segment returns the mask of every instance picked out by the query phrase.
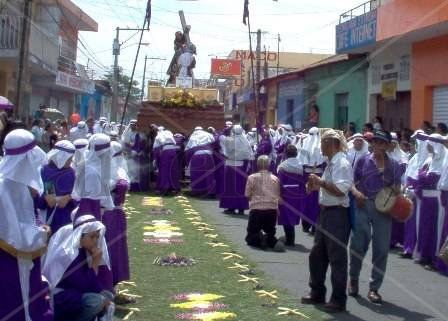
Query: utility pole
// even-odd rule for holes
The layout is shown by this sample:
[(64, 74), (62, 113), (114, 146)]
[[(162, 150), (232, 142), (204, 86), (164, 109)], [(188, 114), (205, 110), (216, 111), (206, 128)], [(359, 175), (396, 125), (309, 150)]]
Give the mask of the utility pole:
[(280, 33), (278, 33), (277, 42), (277, 77), (279, 73), (280, 59), (280, 41), (281, 43)]
[(118, 57), (120, 54), (120, 49), (121, 45), (119, 41), (119, 34), (120, 30), (123, 31), (141, 31), (147, 29), (135, 28), (122, 28), (116, 27), (116, 36), (113, 42), (113, 51), (114, 59), (113, 76), (112, 87), (113, 93), (112, 100), (111, 121), (117, 121), (118, 105), (118, 92), (119, 74)]
[(256, 79), (257, 89), (259, 86), (259, 84), (261, 76), (261, 31), (259, 28), (257, 31), (257, 36), (256, 55)]
[(25, 110), (24, 106), (22, 106), (23, 77), (27, 69), (28, 55), (28, 46), (30, 30), (31, 10), (32, 6), (31, 5), (32, 0), (25, 0), (24, 4), (22, 25), (19, 58), (17, 76), (16, 94), (15, 101), (15, 106), (14, 113), (16, 118), (22, 116)]
[[(145, 79), (146, 71), (146, 67), (147, 59), (148, 59), (147, 55), (145, 55), (144, 62), (143, 78), (142, 81), (141, 98), (141, 101), (143, 101), (144, 95)], [(149, 92), (148, 95), (149, 97)]]
[[(153, 57), (147, 57), (147, 55), (145, 55), (144, 67), (143, 74), (142, 84), (141, 97), (141, 101), (143, 101), (144, 96), (144, 92), (146, 77), (146, 70), (147, 60), (166, 60), (165, 58)], [(149, 99), (149, 87), (148, 89), (148, 93), (147, 95)]]

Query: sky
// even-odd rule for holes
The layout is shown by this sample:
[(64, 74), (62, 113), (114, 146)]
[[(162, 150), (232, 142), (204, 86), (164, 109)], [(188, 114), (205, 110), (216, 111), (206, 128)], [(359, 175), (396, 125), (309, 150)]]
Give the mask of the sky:
[[(209, 78), (211, 57), (225, 58), (233, 49), (249, 49), (248, 29), (242, 22), (243, 0), (198, 0), (194, 1), (176, 0), (152, 0), (152, 16), (150, 30), (144, 32), (142, 43), (147, 44), (141, 47), (134, 79), (141, 83), (144, 69), (144, 57), (155, 58), (147, 60), (146, 79), (166, 79), (166, 71), (173, 55), (173, 47), (174, 33), (181, 28), (178, 10), (184, 10), (187, 24), (191, 25), (190, 38), (197, 48), (197, 64), (194, 72), (196, 78)], [(277, 51), (277, 35), (281, 34), (280, 51), (287, 52), (306, 52), (331, 54), (335, 52), (335, 28), (341, 14), (365, 2), (361, 0), (346, 0), (342, 1), (326, 0), (251, 0), (249, 6), (252, 32), (260, 29), (264, 32), (262, 38), (262, 48), (273, 51)], [(137, 28), (142, 26), (145, 15), (146, 0), (71, 0), (98, 23), (98, 32), (80, 32), (78, 47), (78, 62), (94, 70), (97, 79), (113, 64), (112, 45), (116, 28)], [(140, 34), (133, 31), (120, 31), (121, 54), (119, 58), (119, 64), (127, 75), (131, 74)], [(255, 48), (255, 37), (253, 37), (253, 48)]]

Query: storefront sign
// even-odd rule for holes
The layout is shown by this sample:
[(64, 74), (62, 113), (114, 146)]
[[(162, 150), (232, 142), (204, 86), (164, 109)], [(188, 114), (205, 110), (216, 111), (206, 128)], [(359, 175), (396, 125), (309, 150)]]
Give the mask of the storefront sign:
[(346, 52), (352, 49), (371, 44), (376, 42), (377, 18), (377, 11), (376, 9), (336, 26), (336, 51), (338, 54)]
[(75, 75), (72, 75), (64, 72), (58, 71), (56, 78), (56, 85), (74, 90), (83, 93), (93, 94), (95, 91), (95, 83), (88, 79), (84, 79)]
[(236, 76), (240, 76), (241, 74), (241, 62), (240, 60), (232, 59), (212, 59), (211, 64), (211, 74), (214, 76), (225, 76), (229, 77)]
[[(240, 60), (252, 60), (250, 59), (256, 60), (256, 53), (243, 50), (237, 50), (235, 55), (235, 59)], [(261, 61), (267, 60), (268, 62), (272, 62), (277, 61), (277, 52), (266, 52), (262, 51), (260, 54), (260, 60), (263, 60)]]
[(398, 85), (398, 73), (394, 72), (382, 75), (381, 80), (382, 81), (381, 86), (381, 95), (383, 99), (388, 100), (396, 100), (397, 91)]

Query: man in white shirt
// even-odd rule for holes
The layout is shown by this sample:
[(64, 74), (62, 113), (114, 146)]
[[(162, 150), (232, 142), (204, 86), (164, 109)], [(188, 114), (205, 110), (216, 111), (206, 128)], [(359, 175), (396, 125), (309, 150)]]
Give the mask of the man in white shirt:
[(345, 311), (346, 306), (347, 268), (348, 262), (347, 247), (350, 231), (349, 214), (348, 210), (349, 204), (348, 192), (353, 183), (353, 175), (351, 165), (343, 152), (345, 142), (342, 136), (333, 130), (329, 130), (322, 135), (321, 144), (322, 154), (328, 158), (327, 166), (321, 178), (313, 173), (308, 177), (307, 188), (308, 192), (319, 190), (319, 203), (321, 207), (314, 244), (309, 257), (310, 279), (309, 283), (311, 290), (310, 294), (302, 298), (302, 304), (325, 304), (326, 295), (325, 276), (329, 264), (331, 268), (331, 280), (333, 291), (330, 299), (324, 308), (326, 312), (334, 312)]

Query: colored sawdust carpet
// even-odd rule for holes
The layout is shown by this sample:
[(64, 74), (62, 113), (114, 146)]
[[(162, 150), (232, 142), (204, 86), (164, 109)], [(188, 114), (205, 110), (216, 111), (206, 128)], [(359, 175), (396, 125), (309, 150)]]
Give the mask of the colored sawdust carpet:
[[(131, 194), (125, 206), (133, 212), (128, 221), (128, 238), (132, 280), (135, 284), (131, 294), (139, 296), (136, 303), (130, 306), (138, 311), (117, 312), (117, 321), (127, 316), (130, 321), (138, 321), (142, 320), (159, 321), (182, 319), (187, 320), (227, 320), (250, 321), (297, 320), (323, 320), (324, 314), (312, 308), (298, 305), (298, 297), (290, 296), (287, 292), (274, 286), (249, 258), (238, 251), (237, 247), (223, 237), (217, 228), (202, 215), (200, 208), (195, 206), (194, 200), (186, 197), (156, 197), (139, 194)], [(161, 220), (154, 216), (148, 216), (148, 212), (163, 208), (170, 211), (169, 220)], [(187, 260), (194, 258), (194, 265)]]

